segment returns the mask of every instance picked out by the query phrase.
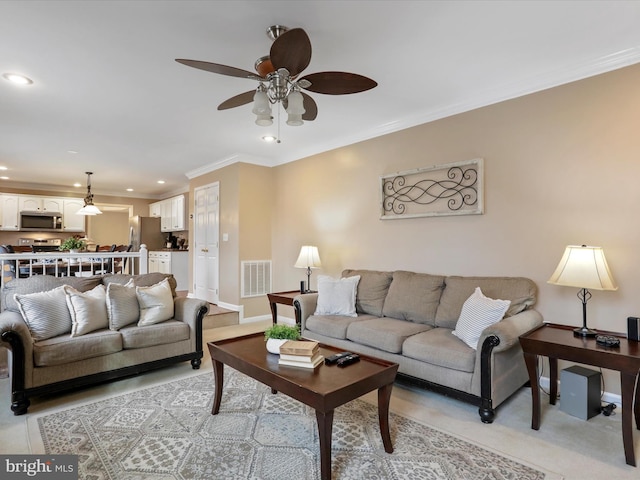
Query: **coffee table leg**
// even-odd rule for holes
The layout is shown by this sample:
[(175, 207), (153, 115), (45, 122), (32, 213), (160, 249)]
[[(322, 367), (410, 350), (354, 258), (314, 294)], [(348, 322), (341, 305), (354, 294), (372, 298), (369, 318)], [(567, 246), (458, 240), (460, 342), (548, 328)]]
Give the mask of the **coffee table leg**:
[(393, 453), (393, 447), (390, 435), (389, 426), (389, 417), (388, 415), (393, 382), (378, 389), (378, 408), (379, 424), (385, 452), (389, 453)]
[(321, 477), (322, 480), (331, 480), (331, 456), (332, 434), (332, 427), (334, 412), (335, 411), (323, 412), (316, 410), (316, 415), (319, 433), (320, 455)]
[(213, 401), (212, 415), (218, 414), (221, 402), (223, 384), (224, 368), (223, 370), (224, 364), (223, 363), (212, 359), (214, 375), (215, 384), (214, 403)]

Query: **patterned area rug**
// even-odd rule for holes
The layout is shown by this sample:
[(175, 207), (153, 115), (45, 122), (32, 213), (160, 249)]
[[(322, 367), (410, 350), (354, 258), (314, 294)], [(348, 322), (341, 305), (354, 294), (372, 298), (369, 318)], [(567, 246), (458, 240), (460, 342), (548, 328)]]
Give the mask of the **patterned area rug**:
[[(317, 427), (314, 410), (282, 394), (272, 394), (269, 388), (225, 366), (225, 386), (219, 415), (211, 416), (214, 386), (212, 373), (198, 375), (36, 418), (44, 451), (38, 453), (79, 455), (79, 478), (95, 480), (104, 479), (131, 480), (200, 479), (303, 480), (320, 479)], [(391, 455), (384, 452), (377, 420), (377, 407), (359, 399), (336, 409), (334, 418), (332, 453), (332, 479), (481, 479), (494, 480), (507, 479), (530, 480), (547, 478), (546, 473), (463, 440), (396, 414), (390, 413), (390, 428), (395, 451)]]

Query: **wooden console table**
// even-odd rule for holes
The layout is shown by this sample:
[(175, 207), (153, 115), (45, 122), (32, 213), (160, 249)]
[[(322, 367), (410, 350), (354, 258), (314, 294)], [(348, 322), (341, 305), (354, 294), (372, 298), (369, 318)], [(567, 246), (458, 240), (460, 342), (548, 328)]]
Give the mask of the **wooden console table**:
[[(573, 327), (550, 324), (546, 324), (521, 336), (519, 340), (522, 347), (531, 385), (532, 397), (532, 429), (538, 430), (540, 426), (540, 398), (537, 361), (538, 355), (548, 356), (550, 366), (550, 404), (556, 404), (558, 377), (558, 359), (620, 371), (622, 402), (622, 430), (624, 449), (627, 464), (636, 466), (633, 436), (633, 419), (635, 415), (636, 428), (640, 430), (640, 386), (636, 387), (636, 380), (640, 371), (640, 342), (628, 341), (625, 337), (620, 337), (620, 347), (605, 347), (597, 344), (595, 338), (573, 336)], [(606, 331), (607, 336), (612, 334)]]
[(291, 291), (270, 293), (267, 294), (270, 305), (272, 316), (272, 322), (274, 326), (277, 321), (277, 304), (293, 306), (295, 311), (295, 316), (296, 324), (300, 325), (301, 321), (301, 315), (299, 309), (295, 307), (294, 302), (294, 298), (298, 295), (300, 295), (300, 290)]

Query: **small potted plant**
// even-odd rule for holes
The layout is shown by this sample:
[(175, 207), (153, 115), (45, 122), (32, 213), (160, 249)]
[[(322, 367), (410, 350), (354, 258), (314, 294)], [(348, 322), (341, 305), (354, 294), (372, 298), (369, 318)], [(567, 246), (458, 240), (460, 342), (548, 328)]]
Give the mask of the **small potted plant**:
[(86, 247), (86, 243), (81, 239), (77, 237), (72, 236), (64, 240), (64, 242), (60, 245), (59, 250), (62, 251), (69, 251), (72, 253), (77, 253), (82, 250)]
[(297, 340), (301, 339), (299, 326), (281, 325), (276, 324), (268, 328), (265, 332), (266, 348), (270, 353), (279, 354), (280, 346), (288, 340)]

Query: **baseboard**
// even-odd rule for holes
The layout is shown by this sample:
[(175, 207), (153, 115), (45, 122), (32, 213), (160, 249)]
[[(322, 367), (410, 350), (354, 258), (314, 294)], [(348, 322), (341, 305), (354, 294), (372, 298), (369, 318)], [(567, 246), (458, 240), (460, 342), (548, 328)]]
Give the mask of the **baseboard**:
[[(621, 395), (605, 391), (602, 397), (602, 403), (615, 403), (618, 409), (622, 407)], [(548, 391), (550, 384), (550, 379), (547, 377), (540, 377), (539, 382), (540, 386)], [(560, 382), (558, 382), (559, 386), (560, 386)], [(561, 393), (560, 387), (559, 392)]]
[(240, 323), (245, 324), (258, 322), (267, 320), (271, 321), (272, 317), (270, 314), (266, 314), (268, 315), (264, 315), (249, 317), (244, 318)]

